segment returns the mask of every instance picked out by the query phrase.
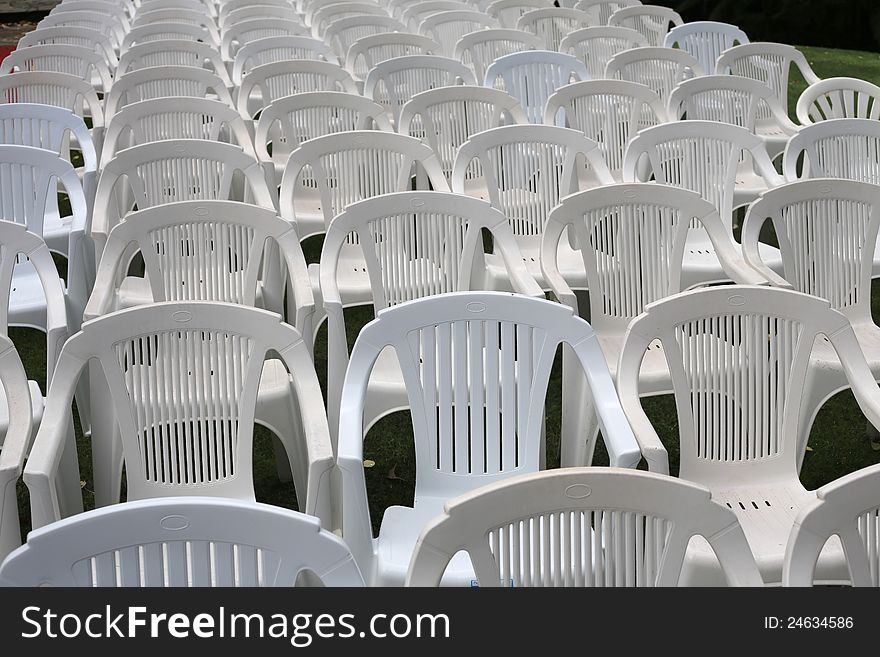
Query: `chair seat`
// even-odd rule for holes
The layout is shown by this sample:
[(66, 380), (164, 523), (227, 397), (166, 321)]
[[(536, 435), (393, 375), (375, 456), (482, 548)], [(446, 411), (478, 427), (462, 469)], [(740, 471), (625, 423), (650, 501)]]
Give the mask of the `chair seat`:
[[(326, 228), (324, 216), (321, 202), (316, 190), (311, 194), (298, 190), (297, 195), (297, 200), (295, 206), (295, 221), (298, 235), (301, 240), (313, 235), (324, 233)], [(291, 217), (284, 217), (289, 220), (294, 219)]]
[(46, 300), (42, 285), (35, 269), (29, 261), (16, 263), (14, 270), (9, 305), (9, 325), (24, 326), (44, 331), (46, 330)]
[[(769, 485), (713, 491), (713, 500), (733, 510), (740, 522), (766, 585), (781, 585), (784, 555), (793, 523), (801, 508), (815, 499), (815, 494), (804, 489), (797, 484), (783, 485)], [(689, 547), (682, 573), (681, 586), (723, 586), (725, 581), (719, 565), (708, 543), (703, 538), (693, 538)], [(817, 582), (839, 583), (848, 581), (849, 577), (842, 547), (837, 537), (833, 537), (826, 545), (819, 559), (816, 577)]]
[[(681, 287), (685, 290), (700, 285), (725, 281), (729, 280), (721, 267), (713, 246), (704, 230), (691, 230), (688, 235), (682, 266), (682, 274)], [(782, 259), (779, 249), (767, 244), (759, 243), (759, 253), (763, 262), (775, 272), (782, 274)]]
[[(376, 547), (377, 555), (377, 584), (381, 586), (403, 586), (410, 560), (418, 538), (422, 530), (427, 523), (442, 513), (446, 499), (436, 498), (430, 498), (418, 501), (415, 508), (399, 506), (388, 507), (384, 514)], [(453, 556), (441, 581), (441, 586), (472, 586), (475, 576), (470, 559), (464, 551)]]

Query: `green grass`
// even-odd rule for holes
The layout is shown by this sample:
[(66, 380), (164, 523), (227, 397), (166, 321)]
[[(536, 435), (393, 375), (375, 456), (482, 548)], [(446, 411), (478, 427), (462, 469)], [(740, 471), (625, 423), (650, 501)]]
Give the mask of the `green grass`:
[[(805, 457), (800, 479), (808, 489), (813, 489), (859, 468), (880, 462), (880, 452), (873, 448), (866, 431), (866, 422), (851, 393), (844, 392), (829, 400), (818, 416), (810, 437), (810, 448)], [(384, 509), (391, 505), (408, 505), (412, 503), (415, 479), (415, 463), (411, 427), (408, 412), (392, 414), (381, 420), (370, 432), (365, 442), (365, 458), (373, 463), (365, 472), (374, 530), (378, 528)], [(257, 500), (296, 509), (293, 484), (280, 482), (277, 477), (271, 435), (264, 428), (256, 427), (254, 450), (254, 472)], [(810, 48), (801, 48), (816, 73), (821, 77), (845, 76), (858, 77), (880, 84), (880, 56), (868, 53)], [(670, 453), (672, 474), (678, 471), (677, 422), (674, 403), (670, 395), (643, 400), (645, 409)], [(45, 354), (42, 334), (27, 329), (13, 329), (11, 334), (31, 379), (38, 381), (45, 391)], [(551, 377), (546, 403), (547, 437), (547, 466), (553, 468), (559, 465), (560, 383), (560, 368), (558, 358)], [(76, 426), (85, 504), (89, 509), (93, 504), (89, 441), (83, 439)], [(370, 308), (359, 308), (346, 312), (349, 344), (353, 344), (359, 328), (373, 317)], [(321, 383), (326, 393), (326, 329), (321, 330), (316, 345), (316, 365)], [(797, 98), (806, 85), (795, 70), (792, 75), (789, 109), (793, 117)], [(320, 251), (320, 240), (310, 239), (304, 245), (308, 262), (317, 262)], [(872, 307), (875, 319), (880, 322), (880, 288), (875, 284), (872, 293)], [(28, 523), (29, 515), (25, 488), (20, 484), (19, 493), (23, 522)], [(608, 459), (600, 443), (593, 463), (607, 465)]]

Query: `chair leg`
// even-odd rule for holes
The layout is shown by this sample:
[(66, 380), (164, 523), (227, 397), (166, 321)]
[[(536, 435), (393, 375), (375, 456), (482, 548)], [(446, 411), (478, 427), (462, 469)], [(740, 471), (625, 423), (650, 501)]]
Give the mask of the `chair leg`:
[(812, 366), (808, 371), (806, 378), (798, 426), (798, 470), (801, 468), (814, 421), (823, 404), (836, 393), (848, 387), (847, 381), (842, 371)]
[(95, 498), (96, 508), (119, 502), (123, 465), (123, 454), (121, 441), (109, 389), (99, 365), (95, 363), (90, 363), (88, 376), (90, 385), (92, 434), (91, 441)]
[(574, 467), (590, 465), (593, 456), (598, 430), (598, 417), (593, 406), (586, 379), (573, 351), (564, 344), (562, 366), (562, 406), (560, 467)]

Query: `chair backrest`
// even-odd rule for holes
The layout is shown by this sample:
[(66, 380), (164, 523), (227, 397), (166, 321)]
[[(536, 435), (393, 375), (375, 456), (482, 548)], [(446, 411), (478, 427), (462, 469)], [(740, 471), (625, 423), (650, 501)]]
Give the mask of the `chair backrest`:
[(96, 254), (100, 255), (110, 230), (135, 204), (139, 210), (162, 204), (188, 200), (228, 200), (234, 197), (233, 182), (237, 174), (244, 177), (246, 190), (252, 195), (254, 204), (268, 208), (274, 208), (273, 197), (269, 190), (261, 165), (239, 146), (201, 139), (175, 139), (147, 143), (120, 151), (109, 161), (103, 162), (94, 205), (92, 234), (96, 247)]
[(295, 20), (300, 18), (289, 4), (281, 5), (274, 5), (252, 4), (229, 12), (219, 19), (219, 27), (221, 32), (237, 24), (248, 20), (277, 18), (287, 20)]
[[(32, 437), (32, 422), (31, 399), (27, 377), (15, 347), (4, 331), (0, 338), (0, 385), (3, 389), (7, 424), (5, 435), (0, 443), (0, 564), (7, 555), (21, 544), (21, 529), (16, 491), (16, 485), (21, 475)], [(11, 282), (12, 269), (17, 255), (17, 245), (8, 243), (5, 222), (0, 222), (0, 248), (2, 252), (0, 267), (4, 270), (0, 276), (0, 293), (8, 292), (8, 285), (1, 285)], [(2, 310), (5, 319), (5, 306)], [(7, 265), (7, 259), (13, 262)], [(39, 243), (39, 238), (33, 236)]]
[(363, 94), (385, 107), (392, 121), (396, 124), (401, 109), (406, 102), (416, 94), (430, 89), (461, 84), (472, 85), (476, 83), (472, 71), (461, 62), (448, 57), (433, 55), (411, 55), (386, 60), (375, 65), (368, 74), (364, 82)]
[(86, 310), (86, 316), (96, 317), (116, 310), (114, 299), (119, 283), (126, 273), (132, 245), (142, 254), (153, 302), (199, 300), (255, 305), (261, 261), (268, 242), (278, 244), (290, 272), (297, 270), (304, 261), (298, 238), (291, 224), (278, 217), (274, 210), (231, 201), (199, 200), (166, 204), (130, 213), (111, 229), (101, 260), (93, 292)]
[(96, 129), (104, 128), (104, 115), (103, 105), (96, 92), (90, 83), (81, 78), (63, 73), (43, 72), (25, 72), (7, 76), (0, 76), (0, 103), (22, 103), (41, 104), (64, 108), (81, 117), (90, 117), (93, 135)]
[(177, 97), (170, 104), (167, 98), (156, 98), (136, 102), (125, 106), (115, 115), (106, 132), (101, 157), (101, 162), (108, 162), (118, 151), (133, 146), (169, 139), (203, 139), (213, 141), (224, 141), (238, 144), (250, 157), (257, 158), (246, 124), (236, 110), (219, 101), (196, 97)]
[(793, 134), (798, 129), (791, 121), (772, 88), (760, 81), (739, 76), (727, 75), (707, 75), (683, 81), (671, 91), (668, 101), (668, 119), (677, 121), (684, 116), (692, 120), (718, 121), (740, 126), (753, 132), (764, 117), (770, 118), (778, 125), (785, 125)]
[(864, 80), (853, 78), (838, 77), (818, 81), (810, 85), (799, 97), (796, 108), (798, 120), (804, 125), (809, 125), (830, 119), (849, 118), (880, 119), (880, 87)]
[(700, 21), (687, 23), (670, 29), (665, 38), (664, 45), (671, 48), (676, 46), (696, 57), (704, 71), (711, 72), (715, 70), (717, 59), (726, 50), (734, 46), (749, 43), (748, 35), (736, 26), (731, 24), (712, 21)]
[(402, 107), (397, 128), (399, 133), (419, 138), (429, 145), (437, 155), (445, 175), (450, 179), (456, 155), (461, 144), (478, 132), (513, 123), (518, 124), (528, 123), (527, 117), (516, 99), (500, 90), (474, 86), (456, 86), (431, 89), (415, 95)]
[(809, 86), (820, 80), (810, 66), (802, 52), (790, 45), (777, 43), (756, 42), (736, 46), (724, 51), (717, 59), (715, 73), (720, 74), (731, 74), (758, 80), (771, 87), (777, 95), (777, 99), (787, 114), (789, 105), (788, 93), (791, 64), (796, 66)]
[(111, 69), (117, 65), (118, 59), (114, 48), (110, 40), (105, 33), (90, 28), (66, 26), (38, 28), (27, 33), (20, 38), (17, 47), (24, 48), (39, 45), (73, 45), (90, 48), (102, 54)]
[[(254, 138), (258, 160), (265, 162), (275, 162), (276, 170), (282, 171), (292, 151), (310, 139), (328, 134), (357, 130), (369, 130), (375, 128), (389, 132), (393, 131), (384, 108), (364, 96), (333, 91), (317, 91), (300, 93), (275, 100), (263, 109), (258, 120)], [(268, 148), (271, 143), (271, 155)]]
[[(326, 61), (310, 60), (285, 60), (261, 65), (254, 68), (244, 77), (238, 91), (237, 106), (239, 113), (246, 118), (253, 118), (263, 108), (275, 100), (300, 93), (322, 91), (337, 91), (357, 94), (357, 85), (349, 73), (340, 66)], [(259, 98), (251, 98), (259, 91)]]
[(651, 46), (658, 47), (663, 46), (667, 34), (671, 26), (682, 25), (684, 21), (680, 15), (672, 9), (667, 7), (650, 5), (638, 5), (619, 9), (609, 17), (608, 25), (626, 27), (640, 32), (648, 41)]
[(706, 74), (697, 59), (683, 50), (660, 47), (646, 47), (624, 51), (613, 56), (607, 64), (604, 77), (611, 79), (620, 79), (643, 84), (651, 89), (660, 96), (664, 103), (668, 100), (669, 94), (683, 80)]
[(581, 28), (594, 26), (595, 22), (590, 14), (571, 8), (550, 7), (528, 11), (524, 13), (517, 22), (516, 29), (532, 32), (544, 40), (544, 47), (552, 51), (558, 50), (562, 40), (566, 35), (573, 31)]
[(744, 128), (735, 125), (710, 121), (687, 120), (668, 123), (644, 129), (632, 139), (624, 157), (623, 180), (630, 182), (646, 182), (653, 177), (656, 182), (692, 190), (699, 194), (717, 209), (725, 226), (731, 231), (735, 185), (738, 166), (745, 151), (750, 157), (756, 173), (762, 177), (768, 186), (780, 184), (783, 180), (776, 172), (761, 138)]
[(311, 36), (310, 31), (297, 20), (290, 19), (268, 18), (266, 19), (253, 19), (241, 22), (231, 26), (223, 33), (220, 45), (221, 54), (226, 61), (233, 61), (238, 50), (245, 45), (259, 39), (278, 36)]
[(874, 465), (846, 475), (816, 490), (817, 499), (802, 509), (795, 520), (787, 545), (783, 567), (783, 586), (812, 587), (818, 557), (830, 537), (837, 536), (842, 543), (852, 585), (862, 587), (880, 587), (880, 564), (878, 560), (880, 538), (877, 529), (880, 524), (880, 501), (877, 493), (880, 488), (880, 466)]
[(90, 175), (95, 175), (99, 166), (95, 147), (88, 129), (83, 119), (65, 108), (35, 103), (8, 103), (0, 105), (0, 143), (31, 146), (52, 151), (69, 161), (69, 137), (74, 136), (83, 160), (84, 171)]
[(108, 13), (92, 11), (65, 11), (47, 15), (37, 23), (37, 28), (67, 26), (88, 28), (107, 34), (115, 48), (119, 48), (125, 35), (125, 29), (118, 18)]
[[(300, 333), (274, 313), (238, 304), (189, 300), (181, 302), (160, 302), (117, 311), (83, 323), (81, 330), (64, 343), (49, 391), (47, 407), (25, 471), (36, 490), (55, 490), (56, 440), (65, 438), (57, 429), (68, 423), (73, 392), (91, 359), (106, 381), (125, 461), (128, 499), (201, 495), (254, 499), (252, 465), (254, 415), (263, 365), (266, 358), (280, 358), (289, 374), (303, 426), (309, 431), (309, 463), (333, 458), (320, 388), (308, 348)], [(295, 478), (298, 499), (306, 500), (302, 510), (314, 514), (316, 482)], [(41, 513), (43, 501), (34, 502)], [(112, 434), (97, 439), (111, 440)]]
[(319, 519), (275, 506), (223, 498), (189, 497), (143, 500), (114, 505), (70, 517), (29, 534), (27, 542), (0, 569), (0, 586), (131, 587), (293, 586), (307, 572), (327, 586), (364, 586), (362, 577), (342, 539), (321, 528)]
[(600, 79), (604, 77), (607, 64), (613, 56), (619, 52), (638, 47), (645, 47), (649, 45), (646, 39), (638, 32), (628, 28), (604, 26), (600, 27), (582, 28), (567, 35), (560, 43), (560, 51), (573, 55), (581, 59), (586, 66), (591, 79)]
[[(790, 183), (764, 192), (749, 208), (742, 232), (743, 251), (747, 260), (771, 282), (829, 300), (832, 307), (841, 312), (855, 325), (873, 325), (871, 314), (871, 280), (874, 251), (880, 226), (880, 186), (862, 182), (823, 178)], [(782, 258), (782, 275), (773, 272), (761, 258), (758, 248), (759, 234), (767, 219), (772, 221)]]
[(164, 23), (154, 23), (134, 28), (126, 34), (120, 49), (122, 53), (135, 45), (154, 41), (169, 40), (187, 40), (207, 43), (216, 48), (217, 44), (211, 32), (197, 25), (174, 22), (166, 22)]
[(551, 211), (545, 227), (541, 248), (541, 268), (552, 290), (559, 300), (578, 310), (578, 300), (560, 271), (557, 255), (559, 243), (566, 233), (577, 240), (590, 293), (590, 322), (599, 335), (623, 335), (630, 321), (641, 313), (646, 305), (682, 291), (681, 272), (688, 234), (694, 224), (706, 230), (726, 274), (738, 284), (762, 284), (766, 279), (746, 264), (732, 235), (725, 227), (713, 206), (692, 191), (651, 183), (626, 183), (599, 187), (570, 195)]
[(416, 55), (442, 55), (442, 48), (430, 38), (421, 35), (398, 32), (383, 32), (359, 38), (349, 47), (345, 59), (345, 67), (357, 80), (363, 80), (372, 68), (383, 61), (397, 57)]
[(119, 77), (104, 102), (105, 113), (109, 120), (125, 106), (135, 102), (157, 98), (180, 97), (206, 98), (212, 96), (234, 108), (231, 93), (220, 77), (208, 70), (191, 66), (156, 66), (131, 71)]
[(50, 193), (54, 196), (61, 189), (67, 194), (70, 205), (71, 230), (88, 231), (89, 210), (82, 184), (72, 164), (55, 152), (31, 146), (6, 144), (0, 146), (0, 220), (10, 221), (27, 226), (28, 230), (42, 237), (45, 214)]
[[(797, 430), (812, 349), (817, 336), (824, 336), (839, 358), (861, 409), (874, 422), (880, 422), (871, 398), (877, 389), (850, 322), (824, 299), (784, 289), (750, 286), (718, 286), (684, 293), (647, 305), (644, 313), (630, 323), (623, 345), (617, 375), (619, 397), (651, 470), (668, 474), (668, 456), (639, 401), (639, 370), (645, 352), (656, 339), (669, 367), (677, 410), (680, 452), (680, 477), (717, 490), (746, 485), (753, 491), (763, 483), (780, 483), (799, 488), (798, 465), (802, 443)], [(763, 496), (753, 500), (746, 497), (743, 504), (765, 504)]]
[(214, 19), (203, 11), (184, 9), (170, 8), (147, 11), (141, 11), (136, 14), (131, 26), (132, 30), (147, 25), (166, 23), (175, 23), (192, 25), (200, 28), (207, 32), (214, 43), (219, 42), (220, 34)]
[(493, 61), (499, 57), (524, 50), (541, 50), (545, 47), (542, 39), (533, 33), (515, 29), (503, 28), (490, 28), (476, 31), (465, 35), (457, 42), (453, 56), (472, 68), (477, 80), (481, 81), (485, 79), (486, 70)]
[(388, 16), (386, 10), (376, 3), (360, 1), (343, 1), (321, 6), (312, 17), (311, 25), (312, 35), (317, 38), (322, 38), (327, 28), (331, 24), (337, 20), (354, 16), (363, 16), (367, 15)]
[[(211, 16), (216, 18), (218, 14), (216, 3), (212, 0), (134, 0), (131, 4), (131, 10), (133, 14), (139, 11), (150, 11), (169, 8), (178, 8), (201, 11)], [(269, 0), (260, 0), (261, 4)], [(224, 2), (223, 4), (224, 8), (228, 3)]]
[(398, 32), (403, 33), (407, 31), (406, 26), (400, 21), (389, 16), (373, 15), (355, 16), (340, 19), (330, 24), (325, 31), (323, 37), (324, 41), (329, 44), (341, 61), (347, 61), (348, 50), (359, 40), (367, 36)]
[[(412, 189), (412, 178), (417, 168), (424, 172), (433, 190), (448, 191), (448, 185), (435, 153), (416, 138), (383, 131), (369, 130), (337, 133), (314, 138), (302, 144), (292, 152), (285, 168), (280, 188), (280, 202), (281, 216), (295, 224), (297, 220), (297, 199), (303, 191), (317, 191), (326, 226), (351, 203), (384, 194)], [(300, 230), (300, 239), (309, 236)]]
[(321, 60), (335, 64), (340, 63), (334, 52), (323, 41), (309, 37), (284, 35), (286, 36), (268, 37), (250, 42), (241, 47), (236, 53), (233, 64), (231, 80), (236, 86), (240, 86), (245, 75), (257, 67), (266, 64), (289, 60), (307, 59)]
[(461, 550), (468, 552), (479, 586), (526, 587), (677, 587), (691, 537), (706, 537), (716, 554), (729, 584), (737, 586), (763, 586), (763, 581), (735, 513), (711, 499), (710, 490), (680, 479), (627, 469), (609, 468), (567, 468), (517, 476), (474, 490), (446, 503), (443, 513), (424, 527), (414, 551), (406, 581), (408, 586), (438, 586), (451, 557)]
[(210, 65), (209, 70), (219, 77), (226, 86), (230, 89), (233, 85), (225, 64), (215, 46), (203, 42), (180, 39), (168, 39), (137, 44), (122, 53), (116, 72), (117, 77), (138, 69), (157, 66), (188, 66), (205, 69), (206, 64)]
[(467, 10), (472, 10), (473, 6), (463, 2), (459, 2), (455, 0), (421, 0), (410, 4), (404, 5), (395, 17), (407, 25), (409, 30), (416, 32), (422, 20), (430, 15), (444, 11)]
[(452, 11), (443, 11), (427, 16), (418, 27), (418, 32), (433, 39), (443, 47), (444, 54), (451, 57), (460, 38), (466, 34), (482, 29), (501, 27), (496, 20), (483, 12), (471, 10), (456, 10)]
[(222, 28), (222, 21), (230, 14), (235, 11), (245, 8), (257, 6), (261, 8), (266, 7), (279, 7), (291, 10), (294, 14), (298, 14), (296, 3), (291, 0), (259, 0), (259, 3), (252, 0), (228, 0), (221, 3), (217, 12), (219, 21)]
[(93, 48), (71, 45), (55, 44), (51, 45), (40, 45), (17, 49), (7, 56), (0, 64), (0, 75), (28, 71), (46, 71), (70, 74), (88, 81), (101, 91), (107, 92), (112, 85), (113, 75), (107, 62), (103, 55)]
[(609, 25), (610, 19), (613, 14), (621, 9), (629, 7), (639, 7), (643, 4), (638, 0), (581, 0), (575, 4), (575, 8), (591, 15), (598, 26), (605, 26)]
[[(553, 3), (549, 0), (495, 0), (486, 7), (486, 13), (493, 17), (500, 23), (503, 28), (516, 28), (519, 18), (527, 12), (532, 10), (553, 7)], [(538, 48), (544, 48), (543, 42)]]
[(783, 156), (783, 173), (786, 179), (792, 181), (804, 178), (842, 178), (878, 184), (880, 180), (880, 121), (868, 119), (830, 119), (806, 126), (790, 139)]
[(130, 26), (129, 17), (126, 7), (118, 3), (105, 0), (66, 0), (63, 4), (59, 3), (48, 12), (54, 14), (73, 11), (92, 11), (111, 14), (127, 29)]
[[(563, 197), (578, 190), (580, 170), (588, 168), (601, 184), (611, 184), (613, 179), (599, 152), (597, 144), (575, 130), (553, 126), (533, 125), (517, 125), (494, 128), (474, 135), (461, 146), (453, 167), (452, 190), (458, 193), (486, 193), (491, 204), (506, 215), (521, 247), (527, 242), (539, 242), (549, 213)], [(470, 181), (484, 181), (484, 188), (473, 191)]]
[(617, 179), (621, 178), (625, 151), (631, 139), (640, 130), (663, 122), (666, 118), (666, 108), (658, 95), (646, 86), (637, 83), (620, 80), (589, 80), (563, 86), (549, 97), (544, 114), (544, 123), (548, 125), (559, 125), (581, 131), (587, 137), (597, 142), (603, 157), (611, 172)]
[(589, 73), (581, 60), (571, 55), (544, 50), (530, 50), (505, 55), (496, 59), (487, 69), (484, 83), (486, 87), (503, 89), (519, 101), (531, 123), (539, 123), (543, 121), (544, 111), (548, 98), (559, 88), (574, 81), (581, 81), (589, 79)]
[(342, 391), (338, 463), (343, 473), (343, 533), (360, 565), (369, 563), (372, 540), (363, 469), (363, 416), (366, 386), (376, 359), (387, 346), (395, 350), (407, 389), (415, 442), (415, 496), (451, 498), (513, 475), (539, 471), (542, 458), (545, 396), (554, 357), (562, 344), (570, 346), (584, 371), (611, 455), (611, 465), (633, 467), (641, 457), (620, 408), (600, 346), (590, 326), (564, 305), (520, 295), (496, 292), (458, 292), (414, 300), (380, 311), (375, 320), (362, 329), (353, 348)]

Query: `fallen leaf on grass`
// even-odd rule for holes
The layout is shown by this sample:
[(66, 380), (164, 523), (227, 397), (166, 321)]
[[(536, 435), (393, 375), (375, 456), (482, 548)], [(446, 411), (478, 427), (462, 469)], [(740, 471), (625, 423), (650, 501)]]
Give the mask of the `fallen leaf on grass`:
[(371, 468), (375, 466), (375, 461), (368, 459), (367, 459), (363, 461), (363, 467), (366, 468)]

